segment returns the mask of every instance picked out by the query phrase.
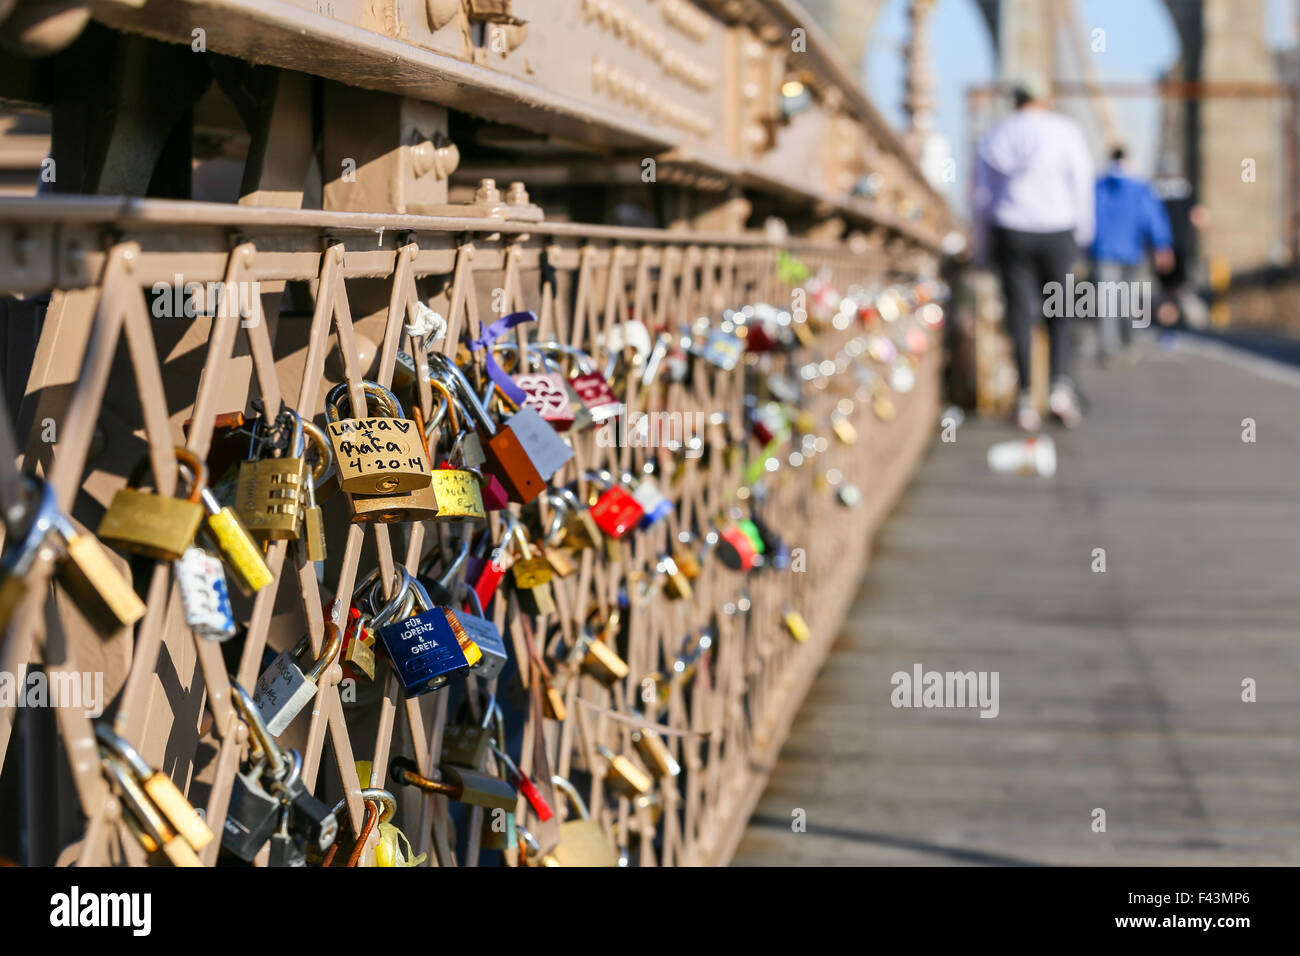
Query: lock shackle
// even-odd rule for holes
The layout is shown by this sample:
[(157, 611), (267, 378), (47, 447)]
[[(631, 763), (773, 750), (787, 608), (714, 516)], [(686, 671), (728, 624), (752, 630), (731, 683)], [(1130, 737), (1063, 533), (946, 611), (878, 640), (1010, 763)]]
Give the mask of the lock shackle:
[(451, 590), (451, 583), (463, 568), (470, 553), (470, 536), (463, 536), (458, 551), (438, 578), (439, 585), (446, 589)]
[(430, 387), (442, 397), (443, 401), (438, 410), (426, 424), (425, 434), (427, 441), (434, 431), (440, 427), (444, 419), (450, 418), (451, 434), (458, 434), (460, 430), (460, 420), (452, 391), (442, 381), (429, 376), (426, 381)]
[(306, 444), (313, 446), (317, 452), (317, 459), (311, 470), (313, 482), (313, 488), (319, 488), (322, 483), (326, 481), (336, 468), (332, 445), (321, 428), (313, 422), (308, 420), (301, 420), (304, 438), (304, 458), (306, 454)]
[[(380, 406), (381, 410), (387, 413), (387, 417), (396, 418), (404, 417), (400, 403), (392, 391), (373, 381), (363, 380), (360, 384), (366, 399), (368, 413), (372, 399)], [(326, 398), (325, 407), (328, 421), (335, 422), (341, 420), (340, 403), (346, 399), (351, 410), (350, 391), (348, 382), (342, 382), (331, 389)]]
[(206, 463), (193, 451), (183, 446), (176, 446), (175, 455), (178, 461), (178, 470), (183, 476), (187, 465), (190, 473), (190, 488), (187, 500), (191, 503), (198, 504), (202, 503), (202, 493), (208, 482), (208, 471)]
[[(434, 605), (430, 596), (427, 590), (422, 582), (415, 578), (410, 576), (408, 571), (407, 577), (410, 579), (410, 594), (414, 599), (415, 604), (424, 612), (432, 610)], [(411, 616), (409, 613), (404, 616)]]
[(376, 629), (392, 620), (402, 607), (410, 591), (414, 580), (405, 566), (400, 565), (394, 570), (397, 577), (397, 586), (391, 598), (379, 610), (375, 610), (374, 599), (378, 590), (378, 581), (371, 587), (370, 600), (372, 612), (372, 626)]
[(368, 787), (361, 789), (360, 794), (362, 801), (373, 801), (379, 803), (381, 808), (378, 824), (388, 823), (395, 815), (397, 807), (395, 796), (389, 791), (382, 788)]
[(524, 825), (516, 821), (515, 828), (516, 832), (528, 847), (530, 853), (535, 855), (540, 854), (540, 845), (534, 835), (524, 827)]
[(618, 483), (610, 471), (606, 469), (590, 469), (585, 472), (585, 479), (596, 484), (603, 490), (607, 490)]
[(548, 489), (544, 494), (553, 507), (553, 512), (550, 523), (543, 535), (543, 544), (554, 545), (559, 539), (573, 511), (570, 501), (563, 495), (553, 489)]
[(155, 852), (175, 836), (169, 837), (170, 830), (162, 816), (149, 799), (132, 773), (119, 756), (108, 747), (100, 747), (101, 768), (117, 784), (118, 796), (129, 812), (128, 816), (134, 819), (147, 837), (156, 845), (150, 852)]
[(579, 347), (554, 340), (546, 340), (530, 344), (530, 348), (546, 355), (565, 355), (573, 358), (580, 374), (590, 374), (596, 371), (596, 365), (594, 357), (589, 353)]
[[(321, 676), (337, 656), (342, 646), (342, 633), (335, 622), (326, 622), (324, 632), (324, 639), (320, 655), (315, 658), (311, 666), (304, 674), (308, 681), (314, 683), (318, 681)], [(295, 659), (309, 649), (309, 635), (304, 635), (295, 647), (292, 655)]]
[(268, 765), (264, 773), (276, 779), (283, 779), (286, 770), (283, 753), (268, 728), (253, 700), (232, 675), (230, 679), (231, 700), (249, 729), (250, 738), (266, 756)]
[(462, 589), (467, 600), (473, 609), (471, 613), (475, 616), (481, 618), (486, 618), (483, 605), (476, 589), (465, 585)]
[(153, 770), (130, 742), (116, 732), (105, 722), (95, 723), (94, 731), (101, 748), (105, 748), (117, 757), (128, 767), (138, 780), (143, 781), (153, 775)]
[(291, 748), (284, 751), (287, 765), (284, 774), (281, 778), (273, 779), (270, 785), (272, 792), (280, 793), (291, 798), (293, 784), (300, 778), (303, 767), (303, 759), (301, 755), (296, 749)]
[(578, 811), (579, 818), (583, 820), (590, 820), (590, 813), (586, 804), (573, 784), (565, 778), (558, 775), (552, 775), (551, 780), (552, 784), (562, 790), (574, 804), (574, 808)]
[(436, 373), (439, 379), (448, 385), (462, 399), (462, 407), (466, 409), (480, 431), (488, 437), (494, 436), (497, 430), (485, 405), (474, 392), (472, 386), (462, 370), (449, 358), (442, 353), (436, 352), (429, 355), (431, 376)]
[(69, 532), (74, 530), (69, 520), (59, 510), (53, 486), (38, 476), (23, 474), (24, 491), (33, 500), (23, 507), (23, 519), (31, 515), (24, 530), (19, 530), (9, 513), (3, 516), (5, 525), (8, 530), (0, 556), (0, 569), (17, 578), (25, 576), (51, 533), (57, 530), (70, 541)]

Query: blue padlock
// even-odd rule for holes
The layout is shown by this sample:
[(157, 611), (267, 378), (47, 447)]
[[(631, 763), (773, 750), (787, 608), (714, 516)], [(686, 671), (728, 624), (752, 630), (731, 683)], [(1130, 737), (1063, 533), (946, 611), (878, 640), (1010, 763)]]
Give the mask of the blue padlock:
[(652, 479), (648, 476), (641, 479), (633, 490), (632, 496), (643, 509), (643, 514), (638, 523), (638, 527), (643, 530), (649, 528), (672, 512), (673, 508), (672, 502), (660, 491)]
[[(406, 695), (411, 698), (430, 692), (468, 674), (470, 664), (447, 615), (447, 609), (433, 606), (426, 589), (403, 568), (398, 568), (400, 584), (393, 597), (374, 617), (376, 633), (383, 644)], [(420, 612), (411, 614), (418, 607)]]

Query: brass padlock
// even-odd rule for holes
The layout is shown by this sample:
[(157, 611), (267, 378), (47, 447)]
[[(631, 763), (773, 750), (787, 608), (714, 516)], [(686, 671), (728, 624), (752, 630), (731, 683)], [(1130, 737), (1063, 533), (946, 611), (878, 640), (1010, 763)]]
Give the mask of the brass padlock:
[(151, 854), (161, 852), (173, 866), (198, 867), (202, 865), (192, 846), (171, 828), (119, 756), (106, 747), (100, 746), (101, 766), (112, 783), (123, 808), (122, 818), (144, 849)]
[(552, 775), (552, 783), (565, 792), (578, 814), (578, 818), (567, 820), (560, 824), (560, 843), (542, 859), (542, 865), (550, 866), (614, 867), (618, 865), (617, 855), (598, 821), (592, 819), (585, 803), (573, 785), (566, 778)]
[(661, 736), (654, 730), (649, 727), (641, 727), (631, 735), (632, 742), (643, 762), (650, 772), (657, 777), (675, 777), (680, 774), (681, 768)]
[[(500, 480), (512, 500), (525, 504), (535, 499), (545, 487), (546, 479), (530, 456), (510, 422), (499, 426), (494, 423), (489, 413), (477, 396), (459, 368), (449, 359), (439, 353), (432, 353), (430, 357), (431, 371), (458, 396), (475, 423), (477, 440), (485, 460), (485, 467)], [(531, 417), (523, 416), (530, 425), (533, 419), (542, 420), (530, 408)]]
[(439, 520), (447, 521), (468, 520), (486, 520), (487, 512), (482, 492), (482, 476), (464, 465), (464, 444), (471, 432), (462, 429), (462, 421), (458, 411), (458, 402), (444, 383), (431, 378), (429, 384), (444, 400), (427, 430), (426, 434), (445, 417), (450, 421), (449, 434), (455, 436), (443, 467), (435, 468), (432, 474), (432, 483), (439, 506)]
[[(281, 457), (259, 457), (241, 462), (236, 486), (235, 507), (242, 521), (254, 538), (260, 541), (293, 540), (300, 536), (305, 498), (304, 481), (309, 479), (306, 464), (306, 443), (303, 420), (296, 411), (286, 410), (276, 418), (276, 428), (287, 433), (286, 439), (274, 444), (283, 445)], [(254, 429), (254, 455), (261, 454), (257, 449), (273, 443), (258, 437), (257, 432), (262, 423), (260, 418)]]
[(348, 397), (348, 384), (342, 383), (331, 390), (326, 400), (327, 432), (332, 444), (342, 490), (351, 494), (396, 495), (429, 486), (431, 467), (424, 449), (423, 439), (414, 422), (403, 417), (401, 406), (392, 392), (374, 382), (366, 381), (361, 384), (368, 403), (375, 400), (388, 417), (341, 418), (339, 404)]
[(117, 491), (100, 523), (97, 536), (107, 544), (126, 552), (142, 554), (160, 560), (173, 561), (178, 559), (194, 540), (204, 515), (201, 492), (206, 482), (206, 466), (185, 448), (176, 448), (177, 459), (187, 461), (197, 478), (191, 485), (188, 499), (170, 498), (129, 487)]
[(26, 502), (5, 515), (7, 530), (4, 549), (0, 554), (0, 633), (7, 627), (12, 614), (28, 590), (28, 574), (52, 533), (62, 540), (63, 553), (57, 565), (58, 578), (78, 608), (102, 634), (109, 635), (134, 623), (145, 615), (145, 606), (94, 535), (81, 529), (59, 510), (52, 486), (39, 477), (23, 475)]
[(521, 611), (534, 616), (554, 613), (556, 609), (551, 589), (552, 571), (547, 559), (539, 553), (533, 552), (521, 524), (515, 523), (514, 534), (520, 550), (520, 557), (510, 568)]
[(196, 851), (200, 851), (215, 838), (204, 820), (167, 775), (152, 769), (136, 749), (127, 741), (104, 724), (95, 724), (95, 732), (101, 746), (112, 752), (130, 772), (173, 829)]
[(632, 763), (630, 759), (620, 754), (615, 754), (603, 745), (597, 745), (599, 754), (610, 764), (605, 779), (613, 789), (626, 796), (636, 796), (648, 793), (653, 789), (654, 782), (646, 772)]
[(586, 653), (582, 662), (583, 671), (606, 686), (610, 686), (627, 677), (629, 670), (628, 666), (613, 648), (599, 639), (583, 633), (578, 639), (585, 645)]

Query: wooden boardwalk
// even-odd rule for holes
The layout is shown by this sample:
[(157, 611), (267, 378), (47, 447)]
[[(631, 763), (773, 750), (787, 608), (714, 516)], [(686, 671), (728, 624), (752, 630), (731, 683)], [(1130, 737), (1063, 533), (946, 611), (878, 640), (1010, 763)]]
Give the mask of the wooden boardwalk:
[[(1054, 480), (993, 476), (984, 464), (988, 445), (1013, 435), (1005, 423), (967, 422), (950, 445), (936, 440), (911, 489), (884, 527), (849, 619), (797, 718), (733, 861), (735, 865), (1158, 864), (1300, 864), (1300, 386), (1300, 375), (1265, 375), (1185, 345), (1150, 350), (1137, 367), (1081, 373), (1093, 413), (1078, 433), (1055, 432), (1060, 468)], [(890, 676), (920, 663), (926, 671), (999, 671), (1000, 714), (983, 720), (976, 710), (893, 708)], [(1257, 681), (1258, 702), (1242, 702), (1245, 678)], [(1242, 442), (1243, 418), (1256, 421), (1257, 442)], [(1094, 808), (1105, 809), (1106, 832), (1093, 832)], [(1106, 571), (1092, 572), (1095, 548), (1105, 548)], [(797, 808), (806, 812), (806, 832), (791, 832)]]

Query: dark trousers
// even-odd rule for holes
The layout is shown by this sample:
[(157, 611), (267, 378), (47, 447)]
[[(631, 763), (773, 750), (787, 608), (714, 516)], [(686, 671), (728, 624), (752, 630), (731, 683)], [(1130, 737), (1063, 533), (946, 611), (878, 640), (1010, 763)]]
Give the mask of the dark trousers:
[(1063, 293), (1056, 298), (1066, 306), (1060, 315), (1045, 315), (1046, 285), (1055, 282), (1064, 287), (1067, 275), (1077, 255), (1077, 247), (1072, 231), (1053, 233), (1033, 233), (994, 227), (991, 250), (1002, 281), (1008, 327), (1014, 343), (1021, 390), (1028, 390), (1030, 383), (1032, 329), (1039, 320), (1046, 320), (1050, 342), (1050, 366), (1052, 383), (1072, 375), (1072, 322)]

